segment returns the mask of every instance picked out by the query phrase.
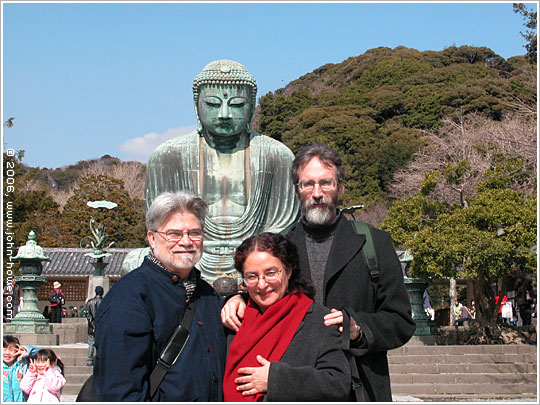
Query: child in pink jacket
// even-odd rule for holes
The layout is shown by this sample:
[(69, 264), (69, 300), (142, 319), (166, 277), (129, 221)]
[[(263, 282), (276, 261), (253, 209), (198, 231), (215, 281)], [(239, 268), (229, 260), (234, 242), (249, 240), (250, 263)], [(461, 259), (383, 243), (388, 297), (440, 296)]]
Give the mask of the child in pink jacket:
[(30, 361), (28, 369), (20, 383), (20, 387), (25, 393), (29, 394), (27, 402), (34, 403), (51, 403), (60, 402), (61, 389), (65, 386), (66, 381), (63, 375), (63, 363), (57, 357), (53, 351), (49, 349), (42, 349), (37, 352), (35, 359)]

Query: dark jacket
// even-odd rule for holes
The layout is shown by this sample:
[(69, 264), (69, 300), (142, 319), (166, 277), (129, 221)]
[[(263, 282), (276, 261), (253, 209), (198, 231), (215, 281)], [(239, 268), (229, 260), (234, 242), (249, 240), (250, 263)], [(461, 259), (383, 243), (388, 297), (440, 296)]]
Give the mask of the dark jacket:
[(52, 307), (62, 307), (63, 303), (64, 301), (65, 303), (65, 297), (63, 291), (59, 288), (54, 288), (51, 292), (49, 296), (49, 300), (51, 308)]
[[(410, 303), (404, 283), (400, 264), (394, 249), (390, 235), (386, 232), (372, 228), (372, 236), (376, 252), (380, 274), (377, 286), (372, 282), (361, 248), (365, 242), (365, 236), (356, 234), (352, 223), (342, 215), (339, 221), (333, 243), (326, 266), (324, 280), (324, 305), (329, 308), (351, 307), (352, 311), (351, 316), (362, 329), (365, 339), (359, 347), (351, 346), (350, 353), (355, 356), (357, 365), (365, 390), (366, 400), (392, 402), (387, 356), (387, 351), (404, 345), (412, 336), (416, 327), (411, 315)], [(299, 223), (287, 234), (298, 247), (301, 275), (311, 280), (305, 240), (305, 233), (303, 224)]]
[(86, 316), (88, 323), (88, 335), (95, 335), (95, 319), (97, 312), (97, 310), (101, 303), (104, 297), (97, 295), (86, 302), (85, 308), (86, 312)]
[(323, 317), (331, 311), (321, 305), (314, 303), (307, 312), (290, 345), (279, 362), (272, 362), (270, 367), (267, 397), (267, 401), (281, 402), (302, 401), (347, 401), (351, 382), (349, 362), (341, 347), (341, 339), (337, 327), (325, 327)]
[(124, 276), (112, 287), (99, 306), (96, 319), (96, 355), (94, 369), (94, 380), (100, 401), (111, 402), (129, 401), (195, 402), (223, 401), (222, 389), (226, 344), (220, 313), (222, 298), (204, 281), (200, 278), (197, 283), (199, 298), (189, 337), (181, 355), (165, 376), (154, 396), (150, 400), (148, 390), (148, 378), (155, 365), (159, 355), (183, 316), (186, 306), (187, 295), (181, 279), (145, 258), (141, 267)]
[(308, 310), (293, 339), (279, 362), (272, 362), (270, 366), (267, 390), (265, 401), (269, 402), (348, 401), (351, 377), (350, 372), (349, 361), (341, 347), (341, 339), (337, 327), (325, 327), (323, 317), (331, 311), (315, 302)]

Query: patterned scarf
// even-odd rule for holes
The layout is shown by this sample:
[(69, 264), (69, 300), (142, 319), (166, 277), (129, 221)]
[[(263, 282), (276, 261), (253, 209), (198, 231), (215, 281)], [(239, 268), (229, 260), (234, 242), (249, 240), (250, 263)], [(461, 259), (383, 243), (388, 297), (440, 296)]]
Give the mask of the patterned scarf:
[[(198, 271), (193, 268), (188, 277), (188, 280), (184, 281), (182, 280), (185, 288), (188, 299), (192, 299), (191, 298), (195, 289), (198, 277)], [(146, 257), (159, 267), (166, 271), (170, 273), (170, 271), (160, 262), (158, 258), (155, 257), (154, 253), (150, 250)]]
[(243, 322), (241, 327), (231, 343), (228, 353), (223, 384), (224, 398), (225, 402), (259, 402), (264, 400), (264, 393), (244, 397), (241, 392), (236, 390), (237, 384), (233, 381), (240, 376), (236, 370), (243, 367), (257, 367), (261, 365), (256, 361), (257, 354), (271, 362), (278, 362), (289, 346), (309, 307), (313, 304), (312, 300), (302, 293), (296, 292), (286, 295), (280, 300), (266, 309), (262, 314), (256, 304), (250, 298), (247, 305)]

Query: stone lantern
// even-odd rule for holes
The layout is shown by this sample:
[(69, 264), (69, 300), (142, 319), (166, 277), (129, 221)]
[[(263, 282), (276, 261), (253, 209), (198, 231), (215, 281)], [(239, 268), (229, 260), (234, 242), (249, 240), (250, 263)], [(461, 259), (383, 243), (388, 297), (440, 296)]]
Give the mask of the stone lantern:
[(431, 336), (439, 334), (438, 330), (434, 323), (426, 313), (423, 305), (424, 301), (423, 294), (428, 285), (426, 281), (422, 279), (408, 277), (408, 268), (413, 258), (409, 250), (406, 250), (400, 260), (402, 267), (405, 285), (408, 292), (411, 305), (411, 309), (412, 317), (416, 323), (416, 329), (413, 336)]
[(20, 247), (16, 256), (9, 259), (20, 262), (19, 268), (21, 276), (15, 276), (15, 280), (19, 285), (21, 290), (23, 301), (22, 307), (17, 315), (10, 322), (4, 325), (4, 332), (7, 334), (24, 333), (43, 334), (52, 334), (52, 328), (48, 321), (39, 310), (37, 303), (38, 302), (37, 293), (42, 284), (46, 282), (46, 278), (41, 276), (43, 267), (41, 262), (52, 260), (44, 255), (43, 248), (37, 245), (36, 240), (36, 234), (32, 231), (28, 235), (28, 240), (25, 245)]

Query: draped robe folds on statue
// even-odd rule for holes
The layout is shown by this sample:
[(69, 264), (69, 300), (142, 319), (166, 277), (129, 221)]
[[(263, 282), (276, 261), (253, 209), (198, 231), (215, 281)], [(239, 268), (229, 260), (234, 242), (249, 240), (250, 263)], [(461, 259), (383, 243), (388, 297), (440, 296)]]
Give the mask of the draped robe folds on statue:
[[(204, 252), (201, 261), (196, 265), (205, 279), (212, 280), (224, 273), (234, 272), (233, 256), (236, 248), (244, 239), (262, 232), (281, 232), (298, 219), (299, 207), (290, 178), (290, 170), (294, 156), (286, 146), (271, 138), (251, 131), (244, 167), (237, 169), (245, 171), (245, 187), (249, 194), (244, 208), (232, 207), (232, 211), (237, 211), (237, 216), (214, 216), (215, 204), (239, 205), (229, 199), (222, 201), (206, 201), (209, 205), (209, 214), (206, 219), (205, 227)], [(189, 190), (205, 198), (204, 183), (209, 178), (205, 174), (209, 160), (201, 152), (201, 144), (208, 148), (205, 139), (195, 131), (189, 134), (171, 139), (158, 146), (151, 155), (147, 167), (146, 192), (145, 196), (147, 209), (157, 195), (165, 191), (174, 192), (181, 190)]]

